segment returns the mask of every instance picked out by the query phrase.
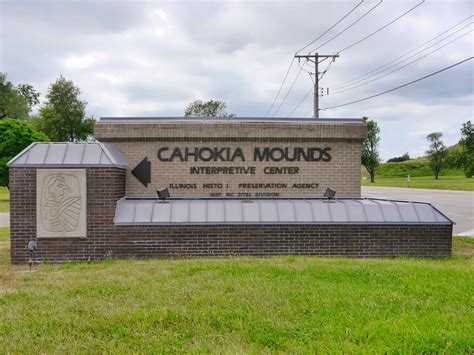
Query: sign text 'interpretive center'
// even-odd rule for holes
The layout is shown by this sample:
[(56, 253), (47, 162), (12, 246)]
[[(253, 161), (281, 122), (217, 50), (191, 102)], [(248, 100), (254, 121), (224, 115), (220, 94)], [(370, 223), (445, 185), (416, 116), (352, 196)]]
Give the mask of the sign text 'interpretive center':
[[(238, 147), (196, 147), (162, 146), (157, 148), (156, 156), (162, 168), (169, 164), (186, 164), (183, 168), (188, 171), (183, 176), (184, 182), (178, 178), (166, 187), (175, 190), (195, 190), (200, 189), (212, 196), (279, 196), (281, 191), (308, 189), (313, 190), (319, 188), (319, 183), (314, 181), (303, 181), (282, 179), (282, 181), (265, 181), (264, 176), (290, 175), (294, 176), (302, 173), (301, 169), (308, 164), (319, 162), (326, 163), (332, 161), (331, 148), (326, 146), (322, 147), (315, 146), (311, 147), (273, 147), (269, 146), (244, 148)], [(151, 180), (150, 173), (152, 163), (145, 158), (131, 173), (146, 187)], [(234, 175), (253, 176), (252, 181), (245, 181), (228, 179), (223, 177)], [(205, 175), (211, 180), (204, 182), (199, 182), (193, 177)], [(212, 176), (216, 177), (217, 181), (213, 181)], [(229, 193), (229, 188), (234, 191)], [(283, 165), (278, 165), (279, 161)]]

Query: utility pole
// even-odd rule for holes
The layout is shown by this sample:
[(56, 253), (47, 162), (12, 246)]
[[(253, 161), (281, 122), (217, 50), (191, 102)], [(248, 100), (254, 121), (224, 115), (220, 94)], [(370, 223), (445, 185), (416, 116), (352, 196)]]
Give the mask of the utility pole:
[(294, 55), (299, 60), (303, 58), (310, 62), (314, 63), (315, 67), (314, 80), (314, 118), (319, 120), (319, 71), (318, 67), (320, 63), (329, 58), (333, 61), (335, 61), (335, 58), (340, 56), (338, 54), (332, 55), (322, 55), (315, 53), (316, 54), (300, 55)]

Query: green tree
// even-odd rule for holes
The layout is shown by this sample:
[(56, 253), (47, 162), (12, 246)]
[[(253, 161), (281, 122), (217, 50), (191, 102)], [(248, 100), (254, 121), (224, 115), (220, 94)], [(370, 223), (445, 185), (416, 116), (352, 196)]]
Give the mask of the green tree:
[(457, 169), (462, 168), (461, 159), (462, 161), (461, 157), (463, 153), (463, 148), (460, 143), (457, 144), (447, 148), (446, 151), (443, 162), (443, 168), (453, 169)]
[(460, 142), (461, 148), (461, 153), (459, 156), (459, 164), (464, 170), (466, 177), (471, 178), (474, 173), (474, 126), (470, 121), (465, 122), (461, 129), (461, 138)]
[(37, 105), (40, 103), (39, 99), (40, 93), (35, 90), (30, 84), (20, 84), (16, 87), (20, 93), (27, 101), (31, 110), (32, 107)]
[(227, 118), (236, 116), (232, 113), (225, 112), (227, 107), (225, 103), (221, 101), (216, 100), (212, 100), (205, 102), (200, 101), (202, 100), (196, 100), (187, 106), (185, 113), (185, 117), (195, 117), (204, 118), (225, 117)]
[(28, 118), (28, 114), (33, 106), (39, 103), (39, 93), (35, 91), (31, 85), (27, 84), (21, 84), (16, 88), (11, 82), (7, 80), (7, 74), (3, 73), (0, 73), (0, 119), (9, 118), (24, 119)]
[(380, 139), (380, 129), (375, 121), (371, 120), (367, 117), (363, 117), (363, 121), (367, 126), (367, 138), (363, 141), (362, 145), (361, 160), (362, 164), (366, 169), (370, 176), (371, 183), (375, 183), (375, 172), (380, 162), (380, 158), (378, 150), (378, 146)]
[(93, 134), (95, 121), (92, 117), (86, 118), (85, 109), (87, 103), (79, 98), (81, 92), (80, 88), (76, 87), (72, 81), (68, 81), (62, 75), (50, 86), (46, 96), (47, 102), (39, 109), (39, 116), (33, 120), (33, 126), (46, 134), (52, 141), (78, 141), (85, 140)]
[(430, 144), (429, 149), (426, 153), (428, 156), (430, 163), (430, 165), (435, 175), (435, 179), (439, 179), (439, 177), (444, 159), (446, 154), (446, 147), (442, 140), (441, 141), (442, 136), (442, 132), (433, 132), (426, 137)]
[(9, 187), (9, 175), (6, 163), (14, 157), (29, 145), (34, 142), (48, 141), (48, 137), (42, 133), (36, 131), (25, 121), (9, 118), (7, 119), (0, 120), (0, 186), (5, 186)]
[(411, 159), (408, 153), (406, 153), (399, 157), (395, 157), (388, 160), (386, 161), (389, 162), (400, 162), (407, 161)]

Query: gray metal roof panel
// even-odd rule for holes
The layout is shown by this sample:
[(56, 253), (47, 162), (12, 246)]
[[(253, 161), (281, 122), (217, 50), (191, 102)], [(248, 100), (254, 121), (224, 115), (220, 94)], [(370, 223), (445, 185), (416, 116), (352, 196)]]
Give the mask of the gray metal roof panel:
[(206, 221), (209, 222), (221, 222), (219, 223), (225, 222), (225, 205), (224, 201), (220, 200), (221, 201), (218, 200), (213, 203), (207, 203), (207, 216)]
[(313, 221), (313, 218), (312, 207), (309, 201), (302, 201), (296, 200), (292, 203), (294, 203), (294, 208), (296, 220), (298, 222), (308, 222)]
[(32, 144), (7, 163), (9, 167), (102, 167), (111, 166), (116, 167), (125, 168), (129, 165), (122, 155), (113, 144), (103, 144), (99, 142), (85, 143), (47, 143), (40, 142)]
[(418, 222), (419, 220), (418, 213), (417, 215), (417, 210), (415, 209), (415, 205), (411, 203), (395, 202), (396, 206), (397, 205), (401, 220), (404, 222)]
[(29, 151), (27, 151), (28, 155), (27, 157), (26, 164), (31, 165), (40, 164), (38, 165), (43, 165), (49, 148), (49, 144), (34, 144)]
[(102, 147), (107, 155), (112, 158), (113, 161), (117, 164), (121, 166), (128, 166), (128, 162), (123, 155), (117, 148), (113, 143), (106, 143), (98, 142)]
[(256, 222), (260, 222), (260, 205), (257, 201), (253, 201), (249, 200), (251, 201), (243, 201), (242, 204), (242, 222), (247, 223)]
[(153, 223), (168, 223), (171, 219), (171, 204), (169, 203), (164, 202), (160, 202), (160, 205), (155, 207), (153, 211), (152, 220)]
[(368, 199), (340, 199), (329, 201), (322, 199), (281, 199), (249, 200), (221, 199), (185, 199), (169, 200), (163, 203), (152, 199), (129, 199), (123, 198), (117, 204), (114, 222), (119, 225), (168, 224), (291, 224), (323, 224), (327, 223), (342, 224), (453, 224), (449, 219), (429, 204), (418, 202), (409, 202)]
[(190, 216), (190, 205), (189, 201), (170, 201), (171, 209), (171, 211), (170, 222), (175, 223), (188, 223), (191, 221)]
[(333, 222), (332, 217), (329, 208), (329, 203), (322, 203), (321, 204), (319, 200), (311, 200), (310, 202), (312, 210), (313, 220), (315, 222)]
[(349, 222), (349, 218), (347, 212), (346, 206), (344, 202), (337, 200), (333, 200), (327, 204), (330, 211), (330, 214), (333, 222)]
[(382, 210), (379, 204), (373, 201), (365, 199), (358, 200), (358, 202), (363, 206), (366, 216), (370, 216), (370, 219), (375, 222), (384, 222), (384, 218), (382, 212)]
[(65, 152), (64, 159), (62, 163), (65, 164), (77, 164), (77, 162), (81, 162), (82, 161), (82, 157), (84, 154), (85, 146), (87, 145), (83, 144), (72, 144), (74, 145), (69, 145)]
[(84, 154), (82, 158), (81, 164), (92, 165), (99, 165), (100, 163), (102, 152), (102, 147), (98, 144), (86, 144)]
[(363, 205), (357, 202), (359, 201), (354, 200), (352, 201), (350, 200), (345, 202), (346, 208), (347, 213), (349, 221), (354, 222), (366, 222), (367, 220), (366, 214), (365, 212), (364, 205)]
[(51, 144), (53, 145), (48, 145), (49, 149), (46, 155), (45, 154), (44, 164), (61, 164), (63, 161), (66, 151), (67, 145), (63, 144)]
[(225, 207), (226, 205), (225, 212), (225, 221), (229, 223), (232, 222), (241, 222), (243, 217), (242, 212), (242, 202), (238, 200), (231, 200), (226, 202)]

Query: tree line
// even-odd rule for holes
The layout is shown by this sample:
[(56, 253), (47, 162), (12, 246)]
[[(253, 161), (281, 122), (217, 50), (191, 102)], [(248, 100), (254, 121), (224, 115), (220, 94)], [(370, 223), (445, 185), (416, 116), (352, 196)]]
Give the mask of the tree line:
[[(40, 105), (40, 94), (31, 84), (21, 84), (15, 85), (7, 79), (7, 73), (0, 73), (0, 186), (9, 186), (7, 162), (33, 142), (56, 141), (60, 142), (67, 141), (84, 141), (92, 138), (95, 121), (93, 117), (86, 117), (86, 102), (80, 99), (81, 91), (72, 81), (65, 79), (62, 75), (53, 83), (49, 86), (44, 103)], [(39, 105), (38, 114), (31, 115), (33, 108)]]
[[(460, 132), (462, 137), (455, 146), (448, 148), (442, 140), (442, 132), (432, 132), (426, 136), (429, 147), (426, 153), (430, 166), (435, 178), (438, 179), (443, 169), (448, 168), (458, 168), (463, 170), (466, 178), (472, 178), (474, 171), (474, 127), (470, 120), (462, 124)], [(380, 140), (380, 129), (377, 123), (365, 116), (363, 119), (367, 126), (368, 134), (362, 145), (361, 160), (362, 164), (369, 174), (371, 183), (375, 182), (376, 171), (380, 163), (380, 157), (378, 147)], [(406, 153), (401, 156), (390, 159), (386, 162), (401, 162), (410, 160), (410, 154)]]

